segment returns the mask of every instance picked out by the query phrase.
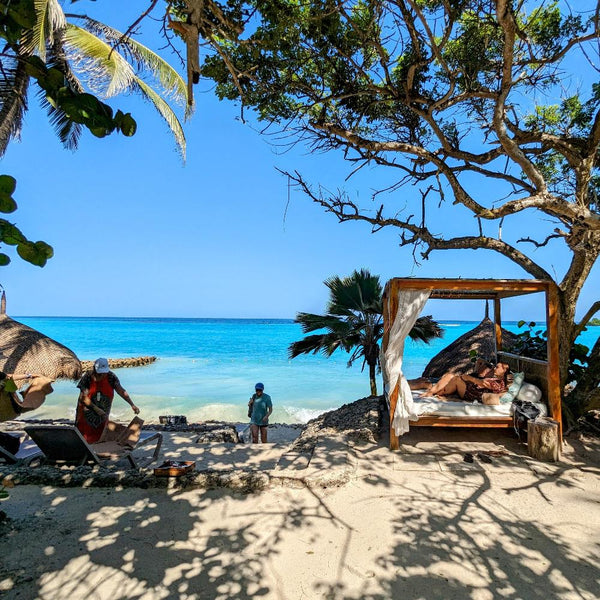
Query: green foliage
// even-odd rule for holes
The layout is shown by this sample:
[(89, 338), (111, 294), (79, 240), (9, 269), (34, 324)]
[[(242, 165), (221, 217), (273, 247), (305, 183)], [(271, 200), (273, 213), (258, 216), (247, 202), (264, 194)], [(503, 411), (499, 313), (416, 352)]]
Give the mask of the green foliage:
[(592, 318), (588, 323), (588, 325), (593, 326), (600, 326), (600, 318)]
[(104, 137), (116, 131), (120, 132), (127, 136), (131, 136), (135, 133), (137, 125), (129, 113), (125, 114), (118, 110), (115, 116), (111, 107), (89, 93), (77, 92), (66, 83), (64, 74), (56, 67), (48, 68), (44, 62), (37, 56), (31, 56), (26, 60), (28, 74), (35, 78), (39, 86), (45, 93), (45, 97), (52, 107), (61, 110), (71, 122), (86, 126), (95, 137)]
[[(524, 356), (541, 360), (547, 360), (547, 330), (536, 329), (536, 322), (531, 322), (527, 323), (522, 320), (518, 322), (519, 329), (525, 326), (528, 328), (517, 334), (517, 339), (512, 349), (512, 352)], [(570, 349), (568, 373), (566, 384), (579, 381), (587, 368), (590, 357), (590, 348), (581, 343), (574, 343)]]
[[(24, 260), (34, 265), (42, 267), (46, 264), (47, 260), (53, 256), (53, 251), (52, 247), (42, 241), (33, 242), (27, 239), (24, 235), (16, 226), (5, 219), (0, 218), (0, 244), (4, 244), (16, 247), (17, 254)], [(0, 175), (0, 212), (5, 213), (10, 213), (17, 209), (17, 205), (12, 195), (16, 188), (16, 181), (13, 177), (6, 175)], [(4, 253), (0, 253), (0, 266), (7, 266), (10, 262), (10, 257)]]

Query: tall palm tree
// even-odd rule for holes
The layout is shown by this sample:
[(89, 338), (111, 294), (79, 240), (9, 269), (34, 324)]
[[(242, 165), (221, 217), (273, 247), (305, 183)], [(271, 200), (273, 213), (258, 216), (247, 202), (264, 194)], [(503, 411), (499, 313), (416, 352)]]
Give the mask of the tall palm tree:
[[(301, 340), (291, 344), (289, 348), (290, 359), (300, 355), (321, 352), (329, 357), (339, 348), (351, 354), (348, 363), (349, 368), (357, 359), (363, 358), (362, 370), (368, 364), (371, 395), (377, 395), (376, 371), (379, 364), (380, 342), (383, 336), (382, 289), (379, 276), (373, 275), (366, 269), (361, 269), (342, 279), (337, 276), (328, 279), (323, 283), (329, 288), (330, 294), (325, 316), (299, 312), (294, 320), (302, 325), (303, 334), (324, 329), (326, 332), (307, 336)], [(443, 336), (443, 331), (437, 322), (429, 316), (419, 318), (409, 335), (414, 340), (420, 340), (428, 343), (432, 338)]]
[[(24, 114), (27, 109), (27, 91), (30, 78), (25, 58), (36, 56), (49, 66), (57, 66), (64, 75), (66, 85), (76, 92), (88, 90), (94, 95), (109, 98), (121, 93), (139, 93), (153, 105), (165, 121), (174, 136), (181, 154), (185, 156), (185, 137), (181, 124), (168, 100), (184, 104), (189, 111), (186, 83), (170, 65), (151, 50), (113, 28), (83, 15), (65, 14), (58, 0), (31, 0), (32, 26), (25, 29), (25, 34), (18, 44), (13, 45), (14, 55), (3, 58), (0, 73), (0, 156), (4, 153), (10, 140), (19, 135)], [(47, 107), (51, 121), (64, 145), (72, 149), (76, 147), (82, 129), (80, 124), (73, 122), (60, 108), (49, 103), (42, 89), (39, 100)]]

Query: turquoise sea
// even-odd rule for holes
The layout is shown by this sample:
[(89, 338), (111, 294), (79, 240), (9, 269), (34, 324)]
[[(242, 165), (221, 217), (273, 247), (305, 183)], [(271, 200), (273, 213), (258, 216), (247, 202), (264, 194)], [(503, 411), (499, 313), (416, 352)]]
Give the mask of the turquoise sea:
[[(304, 423), (321, 413), (370, 394), (367, 370), (361, 372), (360, 362), (347, 369), (348, 354), (339, 352), (328, 358), (321, 355), (304, 356), (289, 360), (287, 352), (289, 344), (303, 337), (299, 325), (290, 320), (117, 318), (14, 317), (19, 321), (42, 332), (72, 349), (81, 360), (92, 360), (101, 356), (116, 358), (155, 355), (158, 361), (147, 366), (114, 370), (147, 421), (158, 421), (159, 415), (186, 415), (189, 422), (208, 420), (246, 421), (247, 403), (256, 382), (262, 381), (274, 404), (272, 422), (289, 423)], [(446, 334), (429, 345), (407, 341), (405, 353), (405, 372), (408, 378), (419, 376), (430, 359), (453, 340), (475, 326), (476, 322), (455, 321), (442, 323)], [(54, 391), (39, 410), (29, 416), (39, 418), (73, 418), (77, 396), (75, 382), (59, 381), (54, 384)], [(133, 414), (128, 405), (117, 396), (113, 405), (113, 419), (126, 420)], [(600, 327), (590, 327), (579, 339), (590, 347), (600, 334)], [(518, 331), (515, 322), (502, 325), (513, 331)]]

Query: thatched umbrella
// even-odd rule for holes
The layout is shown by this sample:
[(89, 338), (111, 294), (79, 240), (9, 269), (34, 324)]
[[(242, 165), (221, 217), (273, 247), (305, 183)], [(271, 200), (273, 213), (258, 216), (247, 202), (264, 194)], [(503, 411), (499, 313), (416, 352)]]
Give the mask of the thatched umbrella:
[[(427, 365), (423, 373), (423, 377), (438, 378), (447, 372), (463, 374), (471, 372), (473, 368), (473, 363), (470, 356), (472, 350), (476, 351), (478, 356), (488, 360), (493, 359), (495, 355), (495, 336), (494, 323), (486, 316), (478, 326), (459, 337), (435, 356)], [(509, 350), (517, 339), (516, 335), (502, 328), (503, 349)]]
[(29, 373), (43, 375), (54, 380), (62, 378), (71, 379), (78, 379), (81, 375), (81, 364), (78, 358), (70, 349), (39, 332), (10, 318), (3, 312), (0, 316), (0, 371), (7, 373)]

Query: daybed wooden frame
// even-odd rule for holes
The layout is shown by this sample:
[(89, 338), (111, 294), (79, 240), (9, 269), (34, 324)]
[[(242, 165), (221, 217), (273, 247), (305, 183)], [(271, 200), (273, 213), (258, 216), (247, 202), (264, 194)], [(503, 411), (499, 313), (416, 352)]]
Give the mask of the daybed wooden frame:
[[(533, 365), (539, 370), (534, 381), (542, 390), (548, 404), (550, 416), (559, 423), (559, 432), (562, 437), (561, 401), (559, 371), (558, 324), (558, 296), (555, 282), (540, 280), (455, 279), (395, 278), (388, 281), (384, 291), (383, 313), (384, 323), (383, 350), (387, 347), (390, 331), (396, 316), (399, 291), (411, 289), (431, 290), (430, 299), (488, 299), (493, 301), (497, 358), (509, 363), (513, 369), (517, 367), (528, 372), (528, 365)], [(504, 298), (540, 292), (545, 294), (547, 337), (547, 360), (543, 361), (525, 358), (502, 351), (501, 300)], [(512, 427), (512, 417), (447, 417), (428, 415), (409, 425), (414, 426), (471, 427)], [(391, 425), (398, 399), (398, 386), (389, 392), (390, 424), (390, 449), (399, 449), (399, 439), (395, 434)]]

